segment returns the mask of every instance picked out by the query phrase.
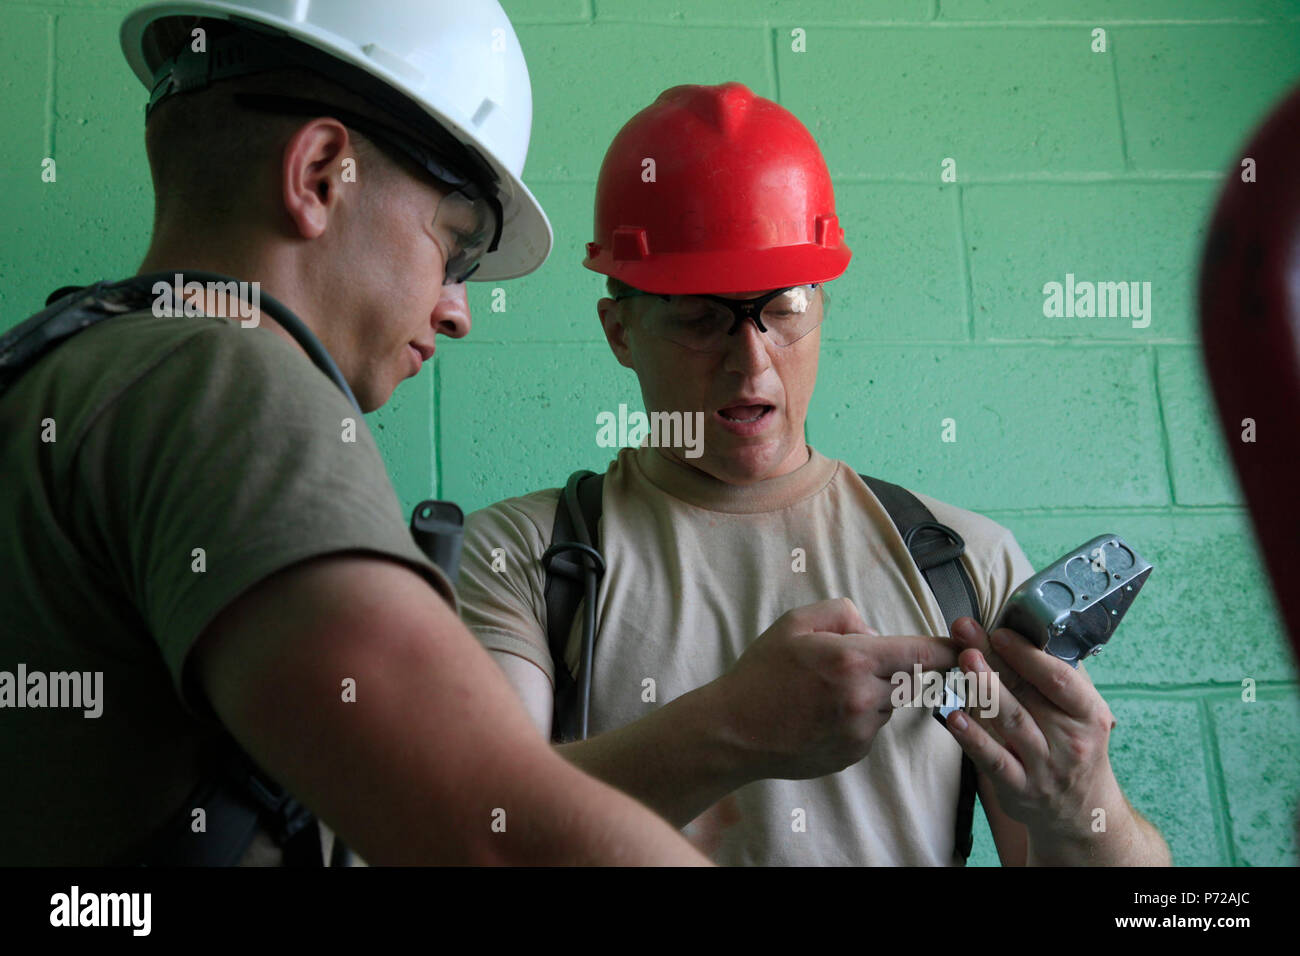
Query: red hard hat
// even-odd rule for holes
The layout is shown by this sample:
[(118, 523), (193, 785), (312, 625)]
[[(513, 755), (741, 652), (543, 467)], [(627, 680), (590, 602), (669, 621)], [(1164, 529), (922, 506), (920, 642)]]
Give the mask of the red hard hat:
[(587, 244), (585, 266), (647, 292), (712, 294), (771, 289), (838, 278), (852, 258), (835, 213), (833, 190), (827, 166), (812, 135), (792, 113), (735, 82), (716, 86), (682, 85), (667, 90), (619, 130), (603, 161), (596, 190), (595, 241)]

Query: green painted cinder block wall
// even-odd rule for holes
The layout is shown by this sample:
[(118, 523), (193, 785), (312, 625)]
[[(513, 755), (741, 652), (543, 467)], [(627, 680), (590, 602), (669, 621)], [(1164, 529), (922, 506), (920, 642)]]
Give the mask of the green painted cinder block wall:
[[(1157, 570), (1113, 645), (1088, 667), (1120, 722), (1112, 736), (1111, 761), (1131, 801), (1164, 831), (1179, 865), (1295, 865), (1294, 809), (1300, 786), (1300, 706), (1295, 671), (1208, 401), (1195, 329), (1196, 260), (1217, 186), (1260, 117), (1300, 76), (1300, 5), (1283, 0), (505, 0), (533, 73), (535, 120), (526, 178), (547, 209), (556, 231), (556, 250), (544, 268), (519, 281), (471, 286), (474, 328), (467, 340), (442, 343), (436, 360), (370, 419), (405, 508), (433, 494), (472, 508), (560, 482), (575, 467), (603, 468), (613, 451), (596, 446), (596, 413), (640, 404), (635, 377), (612, 360), (595, 319), (602, 279), (579, 265), (590, 230), (594, 182), (606, 145), (624, 121), (669, 85), (739, 80), (797, 113), (818, 138), (836, 179), (839, 213), (856, 258), (833, 292), (809, 434), (816, 447), (857, 467), (990, 516), (1011, 528), (1035, 565), (1105, 530), (1124, 534), (1155, 562)], [(0, 326), (33, 313), (54, 286), (132, 273), (144, 253), (153, 208), (142, 138), (144, 97), (117, 50), (116, 27), (133, 0), (5, 0), (0, 5), (0, 171)], [(1138, 329), (1127, 319), (1045, 319), (1042, 286), (1070, 274), (1081, 280), (1151, 282), (1151, 323)], [(981, 814), (972, 864), (998, 863)], [(57, 182), (41, 181), (43, 158), (57, 160)], [(957, 182), (941, 182), (941, 162), (956, 160)], [(957, 441), (941, 441), (942, 419), (956, 420)], [(1093, 52), (1092, 30), (1106, 30), (1107, 52)], [(1257, 701), (1241, 700), (1245, 678), (1256, 681)], [(794, 29), (805, 31), (805, 52), (791, 49)]]

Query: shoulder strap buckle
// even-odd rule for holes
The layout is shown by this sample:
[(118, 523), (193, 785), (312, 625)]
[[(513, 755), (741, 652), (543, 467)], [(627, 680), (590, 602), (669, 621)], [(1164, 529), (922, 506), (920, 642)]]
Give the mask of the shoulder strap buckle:
[[(904, 543), (915, 560), (919, 569), (923, 572), (942, 564), (959, 558), (965, 549), (965, 541), (951, 528), (934, 521), (924, 521), (913, 525), (903, 536)], [(921, 532), (932, 532), (923, 540), (916, 540)], [(948, 543), (942, 545), (941, 540)]]

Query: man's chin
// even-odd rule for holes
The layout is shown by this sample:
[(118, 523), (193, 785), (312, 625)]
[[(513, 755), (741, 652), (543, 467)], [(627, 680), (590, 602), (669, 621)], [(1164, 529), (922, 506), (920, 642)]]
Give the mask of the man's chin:
[(387, 386), (353, 388), (354, 398), (364, 414), (369, 414), (377, 410), (390, 401), (401, 381), (393, 385)]

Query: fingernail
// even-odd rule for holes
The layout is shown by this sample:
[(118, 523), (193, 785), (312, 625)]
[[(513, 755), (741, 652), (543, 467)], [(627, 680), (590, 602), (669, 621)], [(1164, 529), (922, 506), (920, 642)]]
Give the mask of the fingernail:
[(967, 719), (960, 711), (956, 711), (948, 718), (948, 722), (953, 725), (959, 730), (965, 730), (967, 726)]
[(878, 631), (871, 627), (867, 626), (864, 631), (865, 634), (873, 636), (880, 636)]
[(970, 622), (964, 618), (954, 624), (953, 632), (955, 636), (964, 641), (970, 641), (974, 635)]

